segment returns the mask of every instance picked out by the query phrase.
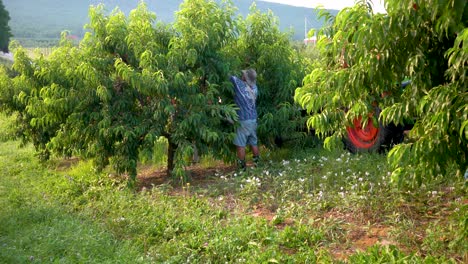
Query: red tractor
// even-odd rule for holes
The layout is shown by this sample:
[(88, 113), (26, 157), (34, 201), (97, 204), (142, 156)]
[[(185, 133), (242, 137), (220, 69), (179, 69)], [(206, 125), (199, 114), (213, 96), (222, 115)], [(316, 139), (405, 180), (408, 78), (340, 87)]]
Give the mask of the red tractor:
[[(404, 126), (392, 124), (384, 126), (379, 122), (378, 126), (375, 126), (372, 117), (368, 117), (367, 123), (363, 127), (362, 117), (354, 119), (353, 126), (347, 127), (347, 137), (343, 140), (347, 149), (354, 153), (359, 152), (377, 151), (388, 148), (395, 144), (402, 143), (404, 135), (407, 130), (411, 129), (412, 124), (405, 124)], [(403, 88), (410, 84), (410, 81), (401, 83), (401, 87)], [(380, 114), (380, 109), (376, 106), (376, 115)]]

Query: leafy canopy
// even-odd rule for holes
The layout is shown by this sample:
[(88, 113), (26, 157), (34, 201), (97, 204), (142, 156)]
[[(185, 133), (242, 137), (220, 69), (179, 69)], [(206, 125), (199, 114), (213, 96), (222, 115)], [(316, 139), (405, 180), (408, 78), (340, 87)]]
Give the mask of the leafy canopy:
[(242, 58), (241, 64), (243, 68), (255, 68), (259, 74), (258, 81), (260, 89), (258, 103), (259, 124), (258, 129), (259, 136), (268, 145), (273, 145), (275, 139), (287, 140), (300, 138), (304, 135), (300, 132), (305, 124), (305, 119), (301, 117), (301, 113), (293, 97), (295, 88), (300, 85), (305, 73), (307, 62), (290, 44), (290, 33), (279, 32), (278, 21), (271, 11), (267, 13), (261, 13), (254, 4), (251, 8), (250, 13), (241, 25), (240, 35), (235, 50), (237, 57)]
[[(231, 149), (234, 127), (225, 120), (237, 120), (234, 102), (232, 85), (229, 81), (229, 75), (236, 73), (246, 66), (258, 67), (260, 90), (265, 94), (262, 98), (260, 124), (285, 104), (293, 105), (292, 90), (302, 77), (297, 56), (287, 40), (287, 36), (279, 31), (272, 15), (264, 16), (257, 11), (244, 23), (241, 18), (234, 16), (235, 9), (230, 2), (222, 2), (202, 0), (186, 0), (180, 7), (173, 25), (162, 24), (156, 20), (156, 15), (149, 11), (143, 2), (126, 17), (118, 8), (109, 15), (105, 14), (103, 6), (91, 7), (89, 11), (90, 22), (87, 26), (88, 31), (77, 47), (67, 39), (67, 32), (63, 33), (61, 44), (47, 57), (41, 55), (34, 59), (28, 57), (24, 49), (15, 44), (15, 61), (13, 68), (18, 75), (10, 79), (6, 73), (0, 74), (0, 102), (6, 110), (18, 112), (18, 132), (26, 142), (32, 141), (42, 158), (47, 159), (52, 154), (66, 156), (78, 156), (93, 159), (100, 169), (111, 164), (118, 173), (127, 173), (135, 180), (139, 153), (153, 151), (155, 142), (161, 137), (167, 138), (168, 172), (180, 176), (184, 174), (183, 168), (196, 148), (201, 155), (209, 153), (230, 160), (234, 156)], [(286, 113), (278, 129), (295, 127), (287, 122), (295, 122), (295, 114)], [(251, 54), (260, 54), (252, 58), (256, 62), (242, 63), (243, 59)], [(252, 35), (258, 40), (254, 46), (248, 46), (247, 41)], [(289, 111), (298, 112), (293, 107), (288, 106)], [(275, 93), (281, 94), (273, 101)]]
[[(330, 18), (331, 26), (322, 31), (318, 43), (322, 56), (320, 66), (313, 70), (304, 80), (304, 87), (296, 89), (295, 100), (310, 113), (308, 125), (313, 128), (324, 138), (326, 147), (338, 146), (341, 139), (346, 133), (345, 127), (351, 124), (356, 117), (373, 114), (377, 105), (382, 111), (378, 117), (380, 122), (401, 124), (414, 118), (415, 124), (409, 135), (409, 142), (396, 146), (388, 155), (389, 161), (393, 169), (393, 179), (401, 183), (406, 179), (415, 184), (420, 184), (425, 180), (441, 175), (448, 177), (447, 173), (453, 169), (463, 170), (467, 167), (468, 141), (468, 85), (467, 81), (468, 49), (468, 4), (463, 0), (427, 0), (423, 1), (407, 0), (390, 0), (385, 2), (388, 14), (373, 14), (366, 1), (358, 1), (354, 7), (344, 9), (334, 18)], [(402, 90), (399, 84), (406, 79), (411, 80), (411, 84)]]

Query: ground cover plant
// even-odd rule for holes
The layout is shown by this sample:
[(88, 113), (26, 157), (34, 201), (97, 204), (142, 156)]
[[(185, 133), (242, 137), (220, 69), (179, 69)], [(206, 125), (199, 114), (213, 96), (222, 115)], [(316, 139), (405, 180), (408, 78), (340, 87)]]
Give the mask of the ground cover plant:
[(426, 185), (415, 191), (399, 190), (391, 185), (388, 167), (383, 156), (376, 154), (352, 155), (346, 152), (329, 152), (318, 148), (303, 150), (286, 149), (265, 155), (265, 166), (241, 173), (222, 167), (219, 161), (214, 168), (192, 168), (203, 172), (183, 186), (171, 184), (170, 178), (159, 179), (166, 174), (139, 176), (137, 191), (128, 188), (125, 179), (117, 176), (111, 169), (98, 174), (90, 162), (73, 159), (52, 160), (47, 163), (47, 168), (41, 165), (31, 146), (20, 148), (17, 141), (0, 142), (0, 163), (2, 168), (0, 180), (0, 212), (2, 223), (0, 227), (0, 258), (7, 263), (30, 261), (74, 263), (78, 262), (165, 263), (299, 263), (389, 263), (462, 263), (467, 260), (467, 209), (466, 182), (440, 182)]

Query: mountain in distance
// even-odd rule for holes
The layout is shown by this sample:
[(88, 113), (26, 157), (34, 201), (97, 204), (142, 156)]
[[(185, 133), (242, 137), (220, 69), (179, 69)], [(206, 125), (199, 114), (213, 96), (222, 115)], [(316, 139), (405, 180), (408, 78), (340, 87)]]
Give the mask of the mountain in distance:
[[(117, 7), (127, 14), (137, 6), (140, 0), (39, 0), (33, 1), (29, 0), (2, 0), (11, 17), (10, 24), (14, 38), (58, 38), (63, 30), (68, 30), (75, 35), (82, 36), (86, 30), (82, 28), (88, 21), (88, 10), (90, 5), (104, 4), (106, 11), (111, 11)], [(306, 29), (309, 30), (313, 28), (317, 29), (322, 27), (323, 22), (318, 19), (318, 11), (312, 8), (300, 7), (262, 1), (242, 0), (233, 0), (234, 5), (238, 8), (238, 13), (245, 17), (249, 13), (249, 9), (253, 2), (256, 2), (257, 8), (263, 11), (271, 10), (279, 19), (281, 30), (293, 30), (293, 39), (302, 40)], [(158, 20), (168, 23), (173, 22), (175, 14), (183, 0), (146, 0), (148, 9), (155, 13)], [(337, 10), (329, 10), (332, 14), (336, 14)]]

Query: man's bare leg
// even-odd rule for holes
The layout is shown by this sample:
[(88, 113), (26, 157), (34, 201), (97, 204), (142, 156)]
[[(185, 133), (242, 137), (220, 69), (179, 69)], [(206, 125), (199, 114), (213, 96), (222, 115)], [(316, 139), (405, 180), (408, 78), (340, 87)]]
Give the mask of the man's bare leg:
[[(254, 157), (257, 156), (259, 156), (259, 150), (258, 146), (251, 146), (252, 153)], [(245, 153), (244, 154), (245, 156)]]
[(246, 163), (245, 158), (246, 154), (245, 147), (243, 147), (237, 146), (237, 150), (238, 164), (239, 168), (244, 170), (246, 166)]
[(245, 159), (246, 154), (245, 147), (243, 147), (237, 146), (237, 155), (238, 159), (242, 160), (246, 160)]
[(259, 150), (258, 146), (251, 146), (251, 150), (253, 155), (253, 161), (256, 167), (258, 165), (259, 161)]

